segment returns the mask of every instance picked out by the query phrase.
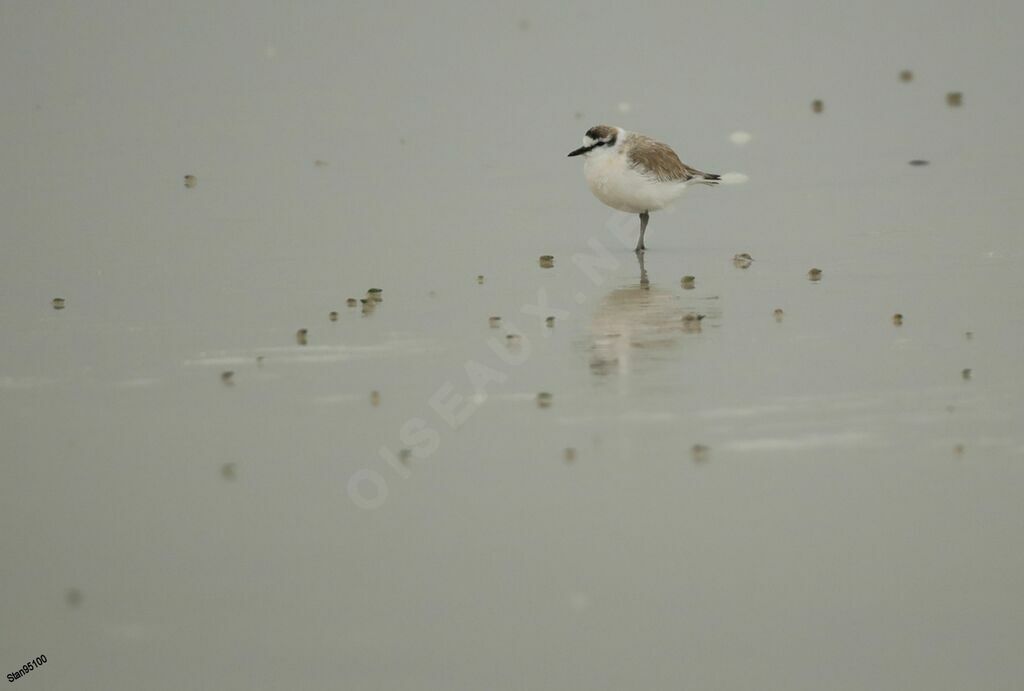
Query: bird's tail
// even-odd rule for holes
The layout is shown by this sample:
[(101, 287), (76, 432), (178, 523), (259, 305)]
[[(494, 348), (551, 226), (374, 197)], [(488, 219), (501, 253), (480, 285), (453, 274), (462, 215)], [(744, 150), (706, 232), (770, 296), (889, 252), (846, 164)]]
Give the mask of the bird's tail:
[(728, 172), (720, 175), (718, 174), (705, 173), (700, 171), (693, 171), (694, 176), (687, 180), (687, 184), (703, 184), (711, 186), (716, 186), (720, 184), (729, 185), (742, 184), (748, 180), (748, 176), (742, 173), (734, 172)]
[(699, 172), (691, 181), (692, 183), (699, 184), (703, 184), (715, 186), (721, 183), (721, 176), (717, 174)]

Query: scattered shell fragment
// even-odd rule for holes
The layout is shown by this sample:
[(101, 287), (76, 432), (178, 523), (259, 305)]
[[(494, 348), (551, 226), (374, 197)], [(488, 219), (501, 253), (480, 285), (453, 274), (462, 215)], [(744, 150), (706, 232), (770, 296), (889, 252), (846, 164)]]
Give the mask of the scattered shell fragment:
[(379, 406), (380, 402), (380, 394), (377, 390), (373, 390), (370, 395), (370, 401), (371, 405), (375, 407)]
[(477, 283), (482, 285), (484, 283), (485, 279), (484, 275), (481, 274), (476, 277), (476, 281)]
[(897, 326), (901, 326), (903, 323), (903, 315), (900, 313), (895, 313), (892, 317), (892, 321), (893, 325)]
[(221, 372), (221, 380), (224, 384), (229, 386), (233, 385), (234, 371), (229, 370)]
[(823, 112), (824, 108), (824, 104), (822, 100), (818, 99), (812, 101), (811, 108), (814, 113), (819, 113)]
[(197, 187), (197, 179), (195, 175), (188, 174), (184, 176), (184, 183), (185, 187), (190, 189)]
[(696, 462), (703, 462), (709, 459), (708, 458), (710, 453), (710, 448), (701, 444), (694, 444), (691, 448), (691, 453), (692, 459)]
[(501, 318), (500, 316), (491, 316), (488, 321), (490, 328), (497, 328), (500, 326)]
[(774, 319), (778, 322), (782, 323), (784, 316), (784, 311), (780, 308), (776, 308), (773, 313)]
[(331, 311), (328, 316), (330, 321), (334, 322), (338, 320), (339, 315), (337, 311)]
[(733, 256), (733, 263), (735, 267), (742, 269), (746, 269), (750, 267), (754, 260), (749, 253), (740, 253)]
[(962, 370), (961, 375), (963, 380), (970, 380), (972, 376), (972, 368), (966, 368)]
[(545, 322), (546, 326), (550, 328), (554, 327), (555, 323), (555, 317), (553, 316), (550, 316), (546, 317)]
[(566, 447), (563, 452), (563, 457), (566, 462), (573, 462), (576, 458), (576, 449), (572, 447)]
[(359, 301), (355, 298), (347, 298), (346, 301), (346, 305), (351, 308), (353, 308), (357, 306)]
[(823, 273), (821, 269), (813, 268), (808, 271), (808, 277), (810, 281), (815, 282), (820, 281)]
[(928, 160), (920, 159), (914, 159), (909, 161), (909, 165), (917, 167), (927, 166), (930, 162)]
[(958, 107), (962, 105), (963, 96), (962, 92), (948, 92), (946, 95), (946, 100), (947, 104), (951, 107)]
[(752, 140), (752, 136), (749, 132), (743, 131), (736, 131), (730, 134), (729, 138), (732, 143), (738, 146), (744, 146)]
[(66, 302), (65, 298), (53, 298), (52, 305), (53, 309), (57, 310), (61, 310), (65, 308)]
[(681, 284), (682, 288), (687, 290), (691, 290), (695, 288), (695, 277), (691, 275), (686, 275), (681, 280)]
[(539, 264), (541, 268), (553, 268), (554, 264), (554, 256), (550, 255), (542, 255), (539, 259)]
[(220, 468), (222, 477), (226, 480), (234, 480), (236, 477), (236, 464), (232, 462), (222, 464), (221, 469)]
[(330, 164), (327, 160), (318, 159), (314, 161), (314, 166), (317, 167), (326, 167)]
[(308, 329), (302, 328), (296, 332), (296, 338), (297, 344), (303, 346), (307, 345), (308, 341)]
[(537, 396), (537, 404), (539, 408), (547, 408), (551, 406), (553, 398), (552, 394), (547, 392), (540, 392)]
[(72, 607), (76, 607), (80, 605), (83, 599), (83, 593), (77, 588), (68, 588), (65, 594), (65, 600), (68, 605)]
[(905, 82), (909, 82), (913, 80), (913, 76), (914, 76), (912, 71), (908, 69), (904, 69), (899, 73), (899, 77), (901, 81)]

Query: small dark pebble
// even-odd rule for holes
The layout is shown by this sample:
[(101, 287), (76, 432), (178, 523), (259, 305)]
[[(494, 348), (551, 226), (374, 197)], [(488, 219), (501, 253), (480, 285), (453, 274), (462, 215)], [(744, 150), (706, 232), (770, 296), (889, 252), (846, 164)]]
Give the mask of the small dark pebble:
[(185, 187), (190, 189), (197, 187), (197, 180), (196, 176), (190, 174), (184, 176), (184, 183)]
[(303, 346), (307, 345), (308, 341), (308, 329), (303, 328), (296, 331), (296, 340), (297, 344)]
[(947, 104), (951, 107), (958, 107), (962, 105), (963, 97), (962, 92), (949, 92), (946, 96), (946, 100)]
[(737, 268), (746, 269), (750, 267), (754, 260), (749, 253), (740, 253), (733, 256), (733, 263)]
[(812, 101), (811, 108), (814, 113), (819, 113), (823, 112), (824, 108), (824, 104), (822, 100), (818, 99)]
[(909, 161), (909, 165), (914, 166), (927, 166), (930, 162), (926, 160), (920, 159), (916, 159)]
[(66, 304), (65, 298), (54, 298), (52, 301), (52, 305), (53, 309), (57, 310), (61, 310), (65, 308)]
[(913, 72), (908, 69), (900, 71), (899, 76), (900, 80), (904, 82), (909, 82), (913, 80)]
[(692, 459), (696, 462), (703, 462), (709, 459), (708, 458), (710, 453), (710, 448), (701, 444), (694, 444), (691, 448), (691, 453)]
[(704, 315), (691, 312), (683, 315), (682, 320), (682, 327), (685, 332), (692, 333), (699, 333), (702, 331), (701, 322), (705, 317)]
[(221, 373), (221, 380), (224, 384), (228, 386), (233, 385), (234, 371), (225, 371)]

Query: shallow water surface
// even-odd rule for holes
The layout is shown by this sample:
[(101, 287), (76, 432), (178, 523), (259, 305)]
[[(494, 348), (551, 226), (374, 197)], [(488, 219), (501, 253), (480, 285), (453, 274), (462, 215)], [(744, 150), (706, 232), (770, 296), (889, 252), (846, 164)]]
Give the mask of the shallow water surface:
[[(267, 4), (88, 9), (37, 3), (6, 7), (0, 27), (1, 128), (8, 152), (0, 169), (5, 247), (0, 259), (0, 660), (4, 674), (43, 652), (49, 659), (17, 688), (543, 688), (1016, 689), (1024, 629), (1024, 393), (1020, 161), (1019, 10), (1002, 4), (937, 12), (919, 2), (835, 8), (796, 4), (653, 5), (636, 25), (616, 6), (523, 4), (499, 10), (460, 5), (382, 7), (309, 3), (294, 11)], [(632, 253), (640, 220), (603, 207), (586, 191), (578, 159), (566, 159), (588, 126), (606, 121), (662, 138), (700, 169), (744, 173), (747, 183), (690, 190), (673, 211), (652, 214), (644, 256)]]

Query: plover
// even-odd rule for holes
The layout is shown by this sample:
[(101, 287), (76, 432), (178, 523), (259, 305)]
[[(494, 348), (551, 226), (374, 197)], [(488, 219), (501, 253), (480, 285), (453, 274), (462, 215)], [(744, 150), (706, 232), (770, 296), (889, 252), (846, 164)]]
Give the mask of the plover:
[(683, 163), (669, 146), (641, 134), (629, 132), (619, 127), (601, 125), (590, 128), (585, 134), (583, 146), (569, 153), (569, 157), (584, 155), (584, 174), (590, 190), (603, 203), (617, 210), (640, 214), (640, 234), (635, 250), (639, 252), (645, 250), (644, 237), (650, 212), (662, 209), (674, 202), (689, 186), (697, 184), (716, 185), (721, 181), (721, 176), (700, 171)]

